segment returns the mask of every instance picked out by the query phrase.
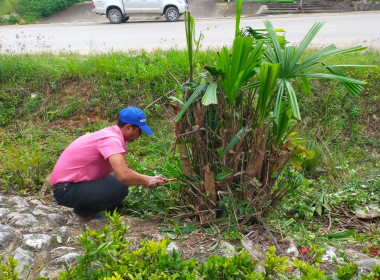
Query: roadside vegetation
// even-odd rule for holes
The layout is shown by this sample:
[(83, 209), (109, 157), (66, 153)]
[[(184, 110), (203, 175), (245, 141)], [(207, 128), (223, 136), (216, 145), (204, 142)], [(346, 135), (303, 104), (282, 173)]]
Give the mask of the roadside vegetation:
[[(357, 48), (341, 51), (331, 47), (321, 50), (306, 50), (309, 42), (321, 26), (317, 23), (299, 50), (286, 46), (286, 39), (267, 22), (266, 32), (249, 29), (244, 33), (239, 29), (238, 14), (235, 43), (233, 49), (211, 50), (198, 50), (200, 41), (194, 39), (194, 20), (186, 14), (186, 27), (188, 50), (80, 55), (74, 54), (0, 55), (0, 187), (5, 194), (50, 196), (43, 189), (44, 181), (63, 149), (78, 136), (115, 123), (118, 111), (126, 106), (133, 105), (146, 109), (149, 124), (156, 133), (130, 144), (126, 162), (135, 170), (148, 174), (158, 174), (178, 179), (178, 183), (165, 185), (154, 191), (133, 187), (123, 213), (145, 218), (158, 217), (163, 221), (162, 231), (168, 239), (158, 242), (146, 241), (136, 250), (129, 248), (127, 230), (118, 214), (110, 214), (111, 225), (97, 231), (86, 230), (80, 239), (85, 252), (76, 265), (66, 270), (61, 279), (217, 279), (270, 279), (330, 279), (334, 276), (338, 279), (379, 279), (379, 265), (365, 277), (344, 253), (345, 245), (354, 246), (369, 257), (379, 258), (379, 224), (380, 178), (380, 133), (379, 52)], [(192, 259), (184, 260), (179, 252), (167, 254), (168, 240), (178, 240), (192, 233), (206, 233), (229, 241), (244, 240), (260, 228), (267, 242), (276, 246), (268, 248), (266, 258), (259, 263), (242, 250), (233, 258), (213, 256), (202, 262)], [(301, 248), (299, 260), (276, 254), (278, 241), (286, 236)], [(331, 245), (337, 248), (333, 271), (324, 271), (322, 256)], [(0, 273), (13, 274), (14, 261), (9, 258), (1, 268)], [(256, 172), (249, 174), (249, 163), (262, 163), (251, 168)], [(359, 67), (353, 65), (371, 65), (375, 67)]]
[(40, 18), (47, 17), (55, 13), (65, 9), (75, 3), (84, 2), (84, 0), (38, 0), (32, 1), (10, 0), (0, 0), (0, 24), (25, 24), (36, 23)]

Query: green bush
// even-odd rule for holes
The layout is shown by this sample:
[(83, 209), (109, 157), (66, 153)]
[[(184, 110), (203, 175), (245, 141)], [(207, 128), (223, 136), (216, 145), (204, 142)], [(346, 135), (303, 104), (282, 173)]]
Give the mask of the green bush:
[[(325, 272), (320, 270), (318, 261), (315, 266), (296, 259), (290, 260), (286, 257), (280, 257), (275, 254), (275, 247), (270, 247), (263, 265), (264, 271), (260, 272), (256, 267), (257, 262), (244, 250), (230, 258), (215, 256), (208, 257), (205, 261), (200, 263), (195, 259), (183, 259), (181, 251), (167, 252), (168, 238), (157, 242), (144, 240), (139, 248), (133, 250), (129, 247), (130, 243), (127, 239), (129, 230), (120, 216), (115, 211), (112, 215), (106, 212), (111, 222), (111, 226), (105, 225), (102, 231), (87, 229), (79, 238), (85, 253), (79, 257), (77, 263), (69, 268), (59, 276), (59, 280), (92, 279), (117, 280), (122, 279), (165, 279), (202, 280), (253, 279), (332, 279), (331, 276), (325, 276)], [(351, 263), (338, 268), (337, 275), (338, 279), (352, 279), (360, 274), (356, 266)], [(360, 279), (374, 280), (379, 274), (380, 266), (373, 268), (373, 273)], [(294, 274), (294, 269), (298, 269), (301, 274), (300, 278)]]
[(15, 24), (20, 22), (21, 18), (25, 20), (26, 23), (31, 23), (36, 21), (42, 17), (47, 17), (59, 11), (63, 10), (76, 3), (86, 1), (84, 0), (39, 0), (17, 1), (12, 1), (9, 0), (5, 1), (0, 1), (0, 16), (4, 15), (10, 12), (16, 11), (19, 15), (13, 14), (6, 20), (2, 20), (6, 24)]
[(7, 25), (16, 24), (20, 22), (20, 16), (17, 14), (12, 14), (10, 15), (9, 16), (9, 17), (2, 18), (0, 21), (0, 23), (9, 24)]
[(5, 280), (17, 280), (18, 278), (18, 274), (15, 270), (16, 266), (17, 266), (18, 262), (14, 260), (15, 259), (11, 256), (7, 261), (4, 260), (4, 256), (2, 255), (0, 255), (0, 279)]

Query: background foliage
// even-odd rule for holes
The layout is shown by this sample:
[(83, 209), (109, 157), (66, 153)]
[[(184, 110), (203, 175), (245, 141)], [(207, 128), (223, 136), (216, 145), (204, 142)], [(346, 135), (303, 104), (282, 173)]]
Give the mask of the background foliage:
[(65, 9), (73, 4), (86, 1), (84, 0), (30, 0), (26, 1), (18, 0), (0, 0), (0, 23), (7, 24), (28, 23), (32, 23), (38, 20), (43, 17), (47, 17), (57, 12)]

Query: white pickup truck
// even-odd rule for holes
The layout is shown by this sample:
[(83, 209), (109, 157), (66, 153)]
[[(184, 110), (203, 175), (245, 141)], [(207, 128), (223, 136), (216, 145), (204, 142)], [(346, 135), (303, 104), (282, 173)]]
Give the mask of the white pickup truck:
[(106, 15), (110, 22), (116, 24), (122, 22), (126, 22), (131, 15), (142, 14), (154, 14), (165, 15), (167, 21), (177, 21), (184, 12), (188, 10), (188, 0), (92, 0), (92, 12), (102, 15)]

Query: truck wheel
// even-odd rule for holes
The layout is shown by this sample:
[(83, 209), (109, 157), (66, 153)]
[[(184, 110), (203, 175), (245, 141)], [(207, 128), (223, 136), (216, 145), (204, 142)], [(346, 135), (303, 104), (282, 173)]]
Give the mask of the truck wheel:
[(179, 12), (177, 8), (175, 7), (171, 7), (167, 8), (165, 12), (165, 16), (168, 22), (169, 21), (178, 21), (180, 14), (179, 16)]
[(107, 15), (109, 20), (112, 24), (117, 24), (121, 22), (123, 18), (122, 17), (121, 11), (119, 9), (113, 8), (114, 9), (110, 9)]

